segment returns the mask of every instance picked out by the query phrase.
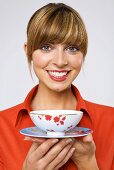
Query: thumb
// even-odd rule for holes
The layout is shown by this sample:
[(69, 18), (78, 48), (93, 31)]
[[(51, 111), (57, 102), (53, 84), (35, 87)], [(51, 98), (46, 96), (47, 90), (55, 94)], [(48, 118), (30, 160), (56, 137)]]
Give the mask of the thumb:
[(88, 135), (83, 137), (83, 142), (92, 142), (93, 140), (92, 134), (90, 134)]

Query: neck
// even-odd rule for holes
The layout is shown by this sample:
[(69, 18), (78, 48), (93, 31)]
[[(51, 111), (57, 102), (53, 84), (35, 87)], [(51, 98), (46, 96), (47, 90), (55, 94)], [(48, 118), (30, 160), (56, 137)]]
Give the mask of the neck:
[(31, 104), (32, 110), (64, 110), (62, 109), (67, 110), (75, 110), (76, 108), (76, 99), (72, 91), (71, 87), (70, 87), (64, 91), (60, 92), (56, 92), (50, 89), (48, 89), (48, 90), (39, 84), (39, 85), (36, 95), (33, 99)]

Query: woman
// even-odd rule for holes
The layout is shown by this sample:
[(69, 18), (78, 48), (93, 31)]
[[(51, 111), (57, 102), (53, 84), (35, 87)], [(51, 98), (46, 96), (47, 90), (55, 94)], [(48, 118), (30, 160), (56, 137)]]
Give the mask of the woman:
[[(78, 12), (66, 5), (61, 3), (56, 4), (54, 3), (50, 3), (36, 11), (31, 18), (28, 24), (27, 31), (27, 41), (24, 46), (30, 68), (33, 66), (35, 73), (39, 80), (39, 85), (33, 88), (29, 93), (23, 103), (3, 111), (0, 114), (1, 123), (0, 124), (1, 133), (0, 144), (0, 170), (18, 169), (19, 170), (56, 170), (60, 169), (71, 170), (114, 170), (114, 108), (100, 105), (92, 103), (83, 99), (76, 87), (72, 85), (73, 80), (78, 76), (85, 58), (87, 50), (87, 33), (83, 22)], [(25, 137), (19, 133), (20, 130), (27, 127), (34, 126), (29, 116), (30, 110), (41, 110), (43, 109), (57, 109), (82, 110), (84, 114), (79, 126), (87, 127), (93, 130), (93, 134), (82, 138), (78, 138), (74, 139), (70, 138), (58, 140), (59, 139), (44, 139), (28, 137)], [(103, 130), (105, 125), (105, 131)]]

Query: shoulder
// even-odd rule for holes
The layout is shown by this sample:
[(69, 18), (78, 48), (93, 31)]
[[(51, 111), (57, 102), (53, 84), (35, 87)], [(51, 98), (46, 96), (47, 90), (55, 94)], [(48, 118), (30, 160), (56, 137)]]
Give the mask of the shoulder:
[(73, 85), (72, 86), (73, 90), (75, 95), (76, 95), (80, 102), (81, 101), (83, 104), (85, 108), (86, 106), (86, 109), (91, 113), (98, 114), (102, 113), (101, 114), (105, 112), (106, 113), (108, 113), (114, 115), (114, 107), (104, 105), (95, 103), (87, 100), (84, 100), (84, 99), (81, 95), (78, 89)]
[(10, 117), (12, 115), (17, 114), (22, 107), (23, 105), (23, 103), (21, 103), (19, 104), (14, 106), (3, 110), (1, 111), (0, 112), (0, 117)]
[(99, 110), (99, 109), (103, 110), (106, 109), (107, 111), (107, 109), (111, 111), (114, 111), (114, 107), (108, 106), (109, 105), (104, 105), (92, 102), (85, 100), (84, 100), (86, 104), (86, 106)]
[(97, 116), (101, 117), (102, 115), (102, 118), (106, 118), (107, 120), (107, 117), (109, 121), (109, 119), (113, 119), (114, 121), (114, 107), (109, 106), (95, 103), (85, 100), (86, 106), (89, 112), (92, 112), (90, 113), (94, 115), (92, 116)]

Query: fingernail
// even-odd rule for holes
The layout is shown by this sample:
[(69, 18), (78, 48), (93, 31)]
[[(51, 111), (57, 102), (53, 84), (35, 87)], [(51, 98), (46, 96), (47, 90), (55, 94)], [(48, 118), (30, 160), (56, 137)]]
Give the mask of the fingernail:
[(92, 142), (93, 138), (92, 139), (92, 135), (87, 135), (89, 136), (85, 136), (83, 139), (84, 142)]
[(60, 140), (58, 139), (52, 139), (54, 140), (51, 142), (56, 143)]
[(74, 153), (75, 149), (76, 148), (72, 148), (70, 152), (73, 153)]
[(66, 143), (71, 143), (73, 141), (70, 137), (70, 139), (68, 139), (67, 138)]
[(24, 139), (25, 140), (30, 140), (32, 139), (26, 136)]

